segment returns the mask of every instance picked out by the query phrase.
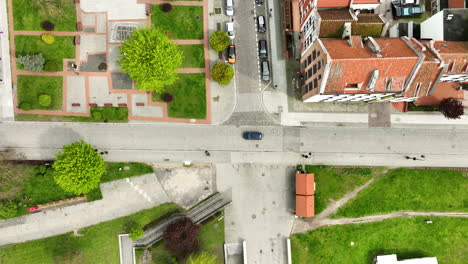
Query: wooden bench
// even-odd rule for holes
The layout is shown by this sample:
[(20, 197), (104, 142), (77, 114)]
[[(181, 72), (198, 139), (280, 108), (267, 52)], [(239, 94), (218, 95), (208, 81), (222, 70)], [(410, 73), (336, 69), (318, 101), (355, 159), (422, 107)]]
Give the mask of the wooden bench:
[(89, 106), (93, 107), (97, 107), (98, 105), (95, 103), (90, 103)]
[(107, 107), (111, 107), (114, 105), (110, 103), (105, 103), (104, 106)]
[(145, 106), (145, 104), (140, 102), (141, 103), (136, 103), (136, 106)]
[(118, 106), (121, 107), (127, 107), (127, 104), (125, 103), (119, 103)]
[(75, 46), (78, 45), (80, 45), (80, 40), (81, 40), (80, 36), (75, 36), (74, 38), (74, 42)]
[(72, 107), (79, 107), (80, 105), (80, 103), (72, 103)]
[(81, 32), (83, 28), (83, 27), (81, 22), (77, 22), (76, 27), (78, 32)]

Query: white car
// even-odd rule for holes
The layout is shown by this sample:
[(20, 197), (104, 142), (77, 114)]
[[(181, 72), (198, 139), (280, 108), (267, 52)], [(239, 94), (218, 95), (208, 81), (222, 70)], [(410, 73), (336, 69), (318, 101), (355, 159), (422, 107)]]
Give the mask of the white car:
[(229, 16), (233, 16), (234, 11), (233, 4), (233, 0), (224, 0), (226, 1), (225, 3), (226, 15)]
[(235, 38), (234, 27), (234, 23), (232, 22), (227, 22), (226, 25), (226, 31), (230, 38), (233, 39)]

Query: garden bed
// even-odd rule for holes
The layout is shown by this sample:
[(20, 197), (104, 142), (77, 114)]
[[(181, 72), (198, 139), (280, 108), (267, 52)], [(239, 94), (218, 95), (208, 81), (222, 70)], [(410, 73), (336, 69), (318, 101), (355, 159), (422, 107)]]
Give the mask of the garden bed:
[[(63, 77), (59, 76), (43, 76), (21, 75), (17, 75), (17, 94), (19, 106), (24, 110), (62, 110), (62, 93)], [(39, 103), (39, 95), (49, 95), (51, 99), (50, 106), (46, 107)], [(24, 106), (29, 103), (29, 108)]]
[[(23, 114), (15, 113), (15, 121), (49, 121), (62, 122), (66, 121), (73, 122), (106, 122), (117, 123), (128, 122), (128, 107), (91, 107), (91, 116), (74, 116), (52, 115), (30, 114)], [(100, 112), (100, 114), (93, 114), (97, 112)]]
[(172, 39), (203, 39), (204, 35), (203, 30), (203, 7), (199, 6), (172, 6), (172, 10), (169, 12), (163, 12), (161, 6), (162, 5), (152, 5), (151, 23), (157, 28), (167, 33), (168, 36)]

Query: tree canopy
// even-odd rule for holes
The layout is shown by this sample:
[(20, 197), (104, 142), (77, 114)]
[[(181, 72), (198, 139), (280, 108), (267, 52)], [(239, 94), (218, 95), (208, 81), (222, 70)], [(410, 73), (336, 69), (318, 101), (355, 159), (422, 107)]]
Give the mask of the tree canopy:
[(164, 90), (164, 86), (173, 84), (177, 78), (175, 72), (181, 68), (183, 61), (182, 53), (176, 44), (170, 42), (169, 38), (161, 31), (155, 28), (139, 28), (134, 31), (128, 40), (123, 43), (120, 49), (121, 56), (120, 63), (122, 70), (129, 74), (130, 78), (135, 81), (137, 88), (141, 90), (154, 91), (160, 93)]
[(96, 152), (92, 146), (82, 141), (78, 141), (69, 145), (65, 145), (62, 152), (56, 155), (56, 160), (53, 164), (55, 182), (64, 190), (78, 195), (86, 193), (98, 187), (101, 177), (106, 171), (106, 166), (102, 157)]
[(194, 224), (190, 218), (185, 217), (169, 225), (164, 232), (163, 237), (166, 247), (176, 255), (179, 256), (184, 257), (195, 251), (199, 250), (198, 235), (200, 228), (198, 225)]
[(448, 119), (457, 119), (461, 117), (464, 113), (464, 107), (462, 102), (461, 101), (454, 98), (446, 98), (441, 101), (439, 105), (441, 113)]
[(234, 75), (234, 68), (230, 65), (223, 63), (219, 63), (218, 61), (213, 67), (211, 71), (211, 75), (214, 81), (215, 81), (222, 85), (228, 85), (231, 81)]
[(209, 43), (213, 50), (217, 52), (220, 52), (227, 48), (230, 45), (231, 41), (231, 40), (226, 32), (218, 30), (219, 31), (214, 32), (210, 37)]

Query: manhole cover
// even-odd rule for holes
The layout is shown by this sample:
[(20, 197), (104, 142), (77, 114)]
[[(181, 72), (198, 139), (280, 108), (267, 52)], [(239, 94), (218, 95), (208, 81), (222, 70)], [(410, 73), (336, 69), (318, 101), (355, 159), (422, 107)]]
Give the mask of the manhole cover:
[(221, 14), (221, 10), (222, 12), (221, 8), (215, 8), (215, 14)]
[(252, 216), (252, 219), (255, 219), (256, 217), (256, 215), (254, 213)]
[(134, 23), (117, 23), (119, 24), (115, 24), (113, 28), (113, 32), (112, 37), (113, 41), (124, 41), (128, 39), (133, 31), (137, 28), (137, 25)]

